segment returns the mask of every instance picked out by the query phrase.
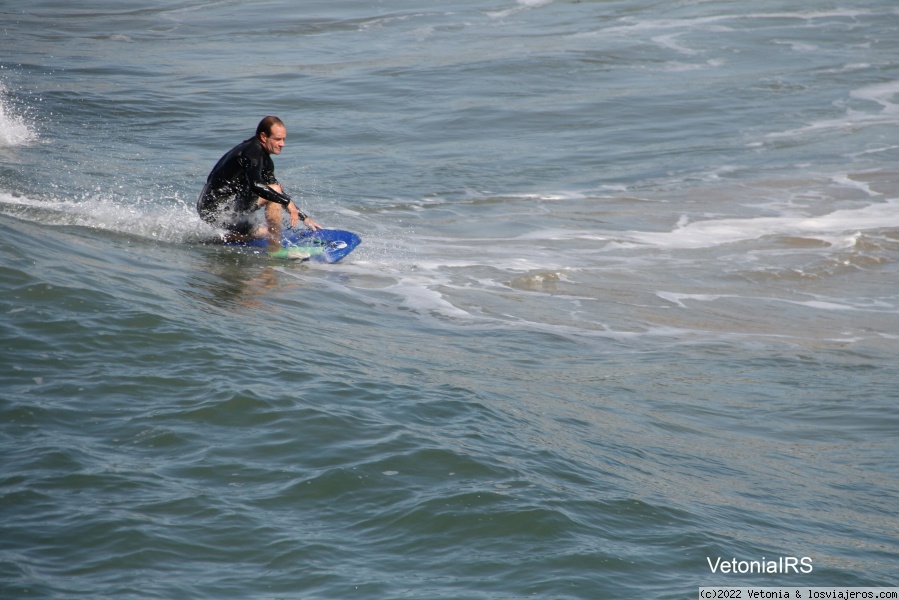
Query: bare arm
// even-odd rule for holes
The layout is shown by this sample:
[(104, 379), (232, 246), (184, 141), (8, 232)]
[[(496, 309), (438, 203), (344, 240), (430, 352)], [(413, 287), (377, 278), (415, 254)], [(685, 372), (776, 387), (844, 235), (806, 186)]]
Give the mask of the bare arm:
[[(295, 203), (286, 196), (279, 184), (269, 184), (270, 189), (281, 196), (288, 199), (287, 203), (276, 202), (283, 205), (290, 215), (290, 226), (295, 227), (301, 222), (314, 231), (324, 228), (299, 210)], [(260, 194), (260, 198), (259, 205), (261, 206), (268, 202), (272, 201)]]

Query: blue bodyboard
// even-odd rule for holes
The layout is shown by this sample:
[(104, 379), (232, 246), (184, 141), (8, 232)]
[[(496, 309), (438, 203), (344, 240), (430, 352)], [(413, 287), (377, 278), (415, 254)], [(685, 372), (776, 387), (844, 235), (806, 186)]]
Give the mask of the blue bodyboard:
[[(357, 234), (347, 231), (335, 229), (324, 229), (316, 231), (308, 229), (285, 229), (282, 234), (282, 251), (273, 255), (277, 257), (308, 260), (329, 263), (337, 263), (351, 252), (361, 243), (361, 239)], [(226, 242), (226, 245), (250, 247), (264, 251), (268, 248), (269, 238), (256, 238), (251, 240), (242, 242)]]

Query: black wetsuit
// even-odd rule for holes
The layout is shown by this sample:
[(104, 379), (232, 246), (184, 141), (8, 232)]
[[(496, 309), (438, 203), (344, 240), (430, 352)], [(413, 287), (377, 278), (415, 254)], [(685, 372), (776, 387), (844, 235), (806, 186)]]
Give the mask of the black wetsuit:
[(271, 188), (268, 184), (279, 184), (274, 174), (274, 163), (258, 138), (253, 137), (237, 145), (221, 158), (210, 173), (197, 202), (197, 211), (203, 220), (215, 226), (227, 229), (235, 233), (249, 235), (254, 227), (251, 215), (258, 207), (256, 201), (258, 197), (286, 206), (292, 201), (288, 196)]

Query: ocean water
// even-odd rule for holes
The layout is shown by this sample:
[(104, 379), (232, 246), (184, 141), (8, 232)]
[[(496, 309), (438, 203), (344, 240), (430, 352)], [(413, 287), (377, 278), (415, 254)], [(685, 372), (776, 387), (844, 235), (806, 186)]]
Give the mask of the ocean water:
[[(899, 555), (899, 7), (892, 0), (738, 1), (712, 0), (452, 0), (447, 2), (232, 0), (91, 1), (3, 0), (0, 17), (0, 598), (333, 599), (687, 598), (708, 585), (897, 586)], [(287, 146), (274, 163), (284, 187), (318, 223), (360, 233), (364, 244), (337, 265), (284, 262), (207, 243), (217, 233), (197, 218), (193, 203), (211, 166), (269, 113), (288, 124)], [(811, 572), (722, 573), (714, 561), (776, 561), (810, 558)]]

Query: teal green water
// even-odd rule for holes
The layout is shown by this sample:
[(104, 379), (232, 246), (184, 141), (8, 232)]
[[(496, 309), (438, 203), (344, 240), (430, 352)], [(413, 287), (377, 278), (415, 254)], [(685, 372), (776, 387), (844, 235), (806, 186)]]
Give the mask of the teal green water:
[[(799, 9), (776, 2), (449, 2), (198, 2), (68, 4), (50, 1), (4, 3), (0, 86), (0, 598), (442, 598), (693, 598), (701, 585), (897, 586), (897, 355), (899, 337), (896, 78), (893, 40), (899, 13), (889, 2), (834, 0)], [(204, 242), (214, 234), (192, 211), (201, 182), (218, 157), (268, 113), (278, 113), (288, 125), (288, 145), (276, 161), (278, 176), (316, 222), (361, 234), (364, 243), (337, 265), (287, 262)], [(810, 557), (811, 573), (713, 574), (708, 561), (756, 560)]]

